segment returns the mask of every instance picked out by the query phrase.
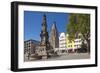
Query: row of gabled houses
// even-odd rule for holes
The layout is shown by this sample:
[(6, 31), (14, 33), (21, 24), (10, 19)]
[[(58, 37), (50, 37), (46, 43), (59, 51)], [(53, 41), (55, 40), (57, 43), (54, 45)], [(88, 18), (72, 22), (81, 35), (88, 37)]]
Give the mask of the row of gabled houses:
[(71, 40), (69, 40), (68, 36), (70, 35), (63, 33), (65, 32), (62, 32), (59, 37), (59, 51), (60, 49), (63, 53), (65, 51), (70, 53), (71, 52), (76, 52), (78, 50), (76, 49), (81, 49), (82, 47), (82, 39), (78, 37)]

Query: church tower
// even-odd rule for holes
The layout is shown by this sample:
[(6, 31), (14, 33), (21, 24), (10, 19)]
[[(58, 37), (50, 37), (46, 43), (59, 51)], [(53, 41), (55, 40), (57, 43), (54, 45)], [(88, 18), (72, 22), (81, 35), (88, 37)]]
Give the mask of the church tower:
[(50, 43), (53, 48), (59, 48), (59, 38), (58, 31), (56, 26), (56, 22), (54, 22), (51, 29), (50, 38)]

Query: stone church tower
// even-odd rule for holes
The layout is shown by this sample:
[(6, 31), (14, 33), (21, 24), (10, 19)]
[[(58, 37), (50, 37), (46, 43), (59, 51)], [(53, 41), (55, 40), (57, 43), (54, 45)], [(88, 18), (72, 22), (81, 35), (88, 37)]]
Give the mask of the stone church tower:
[(56, 22), (54, 22), (51, 29), (50, 38), (50, 43), (53, 48), (59, 48), (59, 38), (58, 31), (56, 26)]

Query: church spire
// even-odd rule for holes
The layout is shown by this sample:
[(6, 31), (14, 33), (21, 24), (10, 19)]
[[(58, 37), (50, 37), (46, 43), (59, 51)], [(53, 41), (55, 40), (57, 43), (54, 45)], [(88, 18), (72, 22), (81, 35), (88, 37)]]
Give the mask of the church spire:
[(52, 26), (52, 30), (55, 29), (56, 29), (56, 22), (54, 21)]
[(50, 43), (53, 48), (58, 48), (59, 47), (59, 43), (58, 32), (56, 25), (56, 22), (54, 20), (52, 27), (51, 28), (50, 39)]

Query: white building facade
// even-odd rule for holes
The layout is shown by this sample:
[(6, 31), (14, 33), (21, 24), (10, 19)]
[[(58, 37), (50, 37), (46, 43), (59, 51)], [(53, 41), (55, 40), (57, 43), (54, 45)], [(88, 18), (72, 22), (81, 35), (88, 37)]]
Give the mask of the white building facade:
[(82, 42), (83, 41), (79, 38), (80, 39), (76, 39), (74, 40), (75, 44), (74, 42), (74, 48), (76, 49), (81, 48)]
[(66, 36), (64, 32), (62, 32), (59, 37), (59, 50), (63, 52), (66, 52), (67, 51), (66, 44)]

